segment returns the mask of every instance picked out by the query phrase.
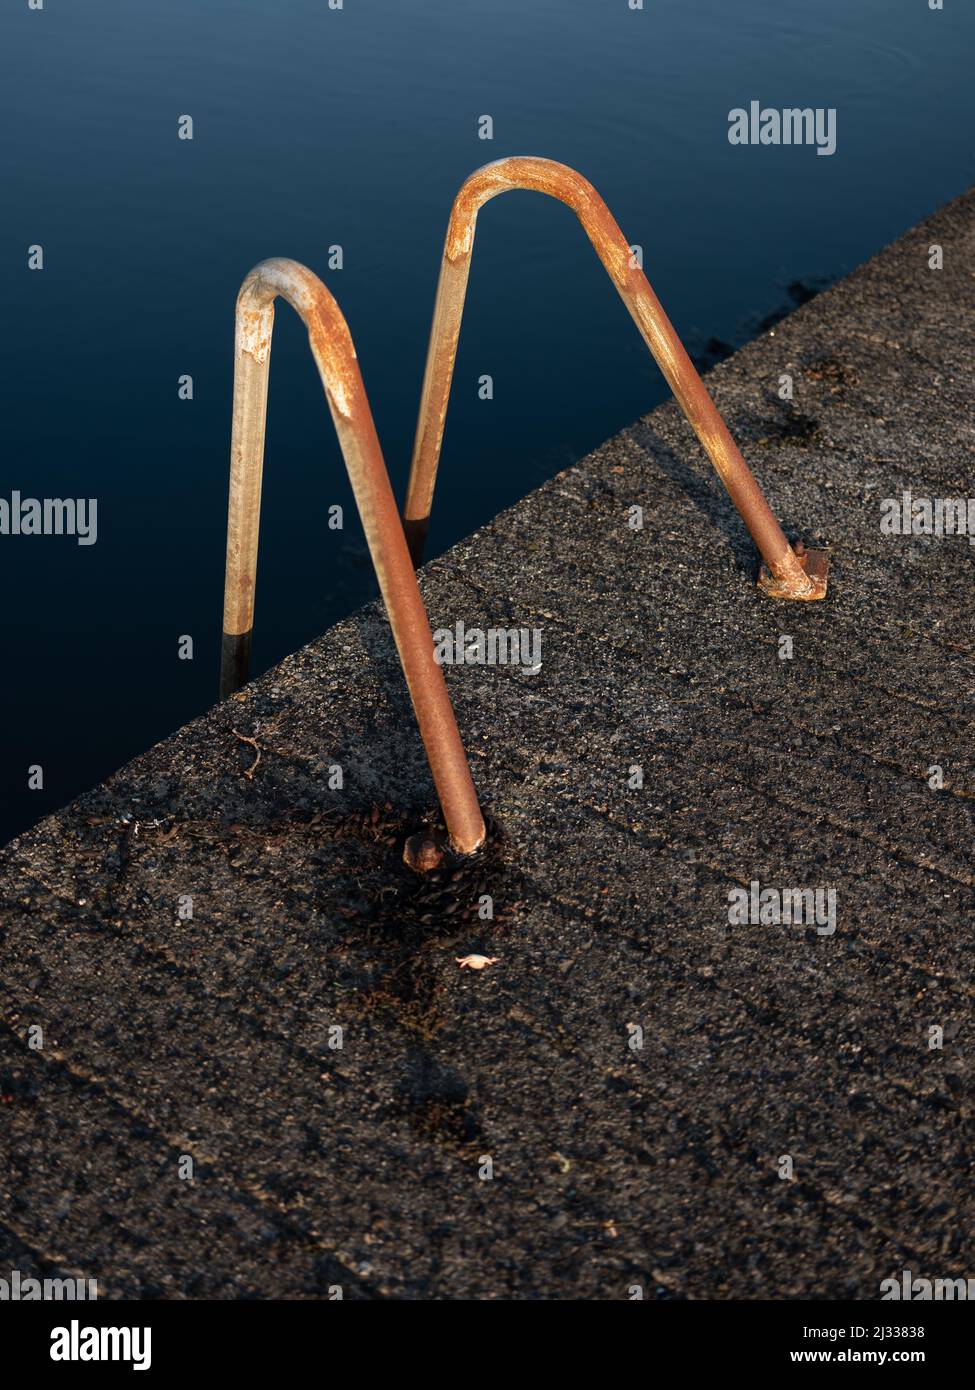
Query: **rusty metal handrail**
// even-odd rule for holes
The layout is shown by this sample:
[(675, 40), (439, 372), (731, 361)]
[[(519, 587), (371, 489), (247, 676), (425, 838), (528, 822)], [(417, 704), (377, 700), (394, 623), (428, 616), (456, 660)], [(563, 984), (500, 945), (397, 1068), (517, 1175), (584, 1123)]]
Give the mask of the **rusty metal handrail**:
[(223, 699), (247, 680), (253, 623), (269, 369), (275, 297), (284, 297), (305, 323), (351, 483), (452, 845), (461, 853), (472, 853), (485, 839), (485, 826), (441, 669), (435, 660), (432, 638), (346, 320), (329, 290), (310, 270), (295, 261), (274, 258), (257, 265), (245, 279), (237, 300), (230, 488), (220, 692)]
[(560, 163), (537, 157), (512, 157), (491, 163), (474, 172), (463, 184), (453, 204), (443, 252), (404, 515), (404, 526), (415, 565), (422, 559), (434, 491), (471, 260), (478, 211), (489, 199), (512, 189), (536, 190), (566, 203), (576, 215), (766, 561), (758, 584), (772, 597), (815, 600), (825, 596), (828, 560), (823, 551), (808, 551), (800, 544), (793, 551), (643, 272), (632, 264), (631, 249), (599, 193), (579, 173)]

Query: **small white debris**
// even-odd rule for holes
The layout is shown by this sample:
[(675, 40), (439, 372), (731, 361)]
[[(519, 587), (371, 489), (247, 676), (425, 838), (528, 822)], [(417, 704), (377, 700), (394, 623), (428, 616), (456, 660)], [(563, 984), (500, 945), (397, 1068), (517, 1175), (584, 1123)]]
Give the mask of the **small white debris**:
[(480, 970), (498, 963), (498, 958), (488, 957), (478, 954), (471, 954), (461, 958), (455, 958), (460, 968), (468, 968)]

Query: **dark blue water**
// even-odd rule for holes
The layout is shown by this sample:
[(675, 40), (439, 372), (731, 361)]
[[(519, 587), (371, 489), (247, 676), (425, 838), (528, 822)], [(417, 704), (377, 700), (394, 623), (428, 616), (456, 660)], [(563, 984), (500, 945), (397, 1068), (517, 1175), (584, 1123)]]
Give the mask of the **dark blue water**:
[[(71, 537), (0, 537), (4, 656), (0, 839), (32, 823), (212, 703), (216, 690), (225, 527), (234, 298), (246, 270), (266, 255), (294, 256), (326, 277), (352, 327), (395, 489), (404, 488), (442, 236), (454, 190), (477, 165), (513, 152), (546, 155), (580, 168), (600, 189), (630, 241), (643, 244), (648, 275), (693, 354), (714, 338), (737, 345), (787, 301), (790, 282), (828, 283), (973, 181), (975, 6), (952, 0), (936, 13), (922, 0), (648, 0), (642, 13), (618, 0), (347, 0), (339, 12), (316, 0), (47, 0), (42, 12), (5, 0), (0, 15), (0, 260), (3, 417), (0, 495), (98, 498), (98, 543), (80, 548)], [(664, 397), (660, 377), (569, 211), (534, 194), (496, 200), (482, 215), (429, 552), (439, 551)], [(376, 592), (330, 421), (297, 318), (282, 307), (274, 345), (254, 666), (260, 672)], [(768, 106), (837, 107), (838, 150), (831, 158), (807, 148), (735, 148), (728, 143), (728, 111), (755, 98)], [(346, 505), (344, 533), (323, 525), (332, 502)], [(27, 271), (30, 244), (44, 246), (44, 270)], [(327, 271), (327, 248), (342, 245), (344, 269)], [(26, 788), (31, 764), (44, 766), (44, 790)], [(494, 377), (494, 400), (478, 400), (477, 378)], [(476, 138), (482, 114), (494, 117), (494, 141)], [(194, 400), (177, 399), (180, 375), (193, 375)], [(195, 660), (177, 659), (181, 635), (194, 637)], [(182, 114), (194, 119), (193, 142), (176, 138)]]

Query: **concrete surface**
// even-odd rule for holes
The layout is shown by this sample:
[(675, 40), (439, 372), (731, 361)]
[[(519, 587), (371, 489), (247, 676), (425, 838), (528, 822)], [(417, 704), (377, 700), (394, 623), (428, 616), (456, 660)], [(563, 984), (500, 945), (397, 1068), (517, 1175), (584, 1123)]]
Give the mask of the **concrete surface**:
[[(975, 314), (974, 195), (969, 193), (714, 370), (708, 383), (789, 534), (836, 548), (826, 603), (776, 605), (755, 592), (756, 556), (741, 523), (675, 406), (655, 411), (426, 568), (422, 585), (433, 625), (541, 627), (542, 671), (454, 666), (447, 679), (495, 835), (483, 858), (418, 879), (399, 862), (404, 836), (436, 812), (432, 789), (382, 612), (368, 607), (3, 851), (0, 953), (0, 1269), (96, 1276), (104, 1296), (325, 1297), (338, 1285), (346, 1298), (626, 1298), (635, 1284), (650, 1298), (878, 1298), (881, 1280), (906, 1268), (928, 1277), (975, 1274), (973, 1173), (972, 550), (965, 537), (882, 536), (880, 498), (974, 495), (970, 366)], [(837, 929), (728, 924), (728, 890), (751, 883), (837, 890)], [(470, 951), (499, 958), (480, 973), (456, 965)], [(345, 790), (328, 791), (326, 768), (343, 765)], [(782, 372), (795, 378), (794, 403), (777, 398)], [(944, 244), (945, 269), (928, 269), (930, 243)], [(494, 921), (478, 919), (480, 895), (494, 897)], [(626, 525), (632, 504), (645, 508), (642, 532)], [(180, 896), (192, 895), (193, 920), (177, 920)], [(448, 435), (445, 471), (464, 467)], [(631, 765), (643, 766), (643, 790), (628, 788)]]

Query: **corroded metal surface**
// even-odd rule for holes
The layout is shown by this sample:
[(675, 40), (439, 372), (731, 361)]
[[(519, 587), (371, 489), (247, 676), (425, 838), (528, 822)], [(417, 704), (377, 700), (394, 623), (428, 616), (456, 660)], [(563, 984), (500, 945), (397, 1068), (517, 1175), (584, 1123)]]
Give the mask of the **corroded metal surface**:
[(437, 293), (404, 517), (405, 529), (415, 564), (421, 560), (431, 508), (464, 304), (478, 212), (492, 198), (515, 188), (537, 191), (562, 201), (574, 211), (755, 541), (775, 582), (763, 590), (778, 598), (811, 599), (822, 598), (826, 587), (813, 582), (790, 545), (641, 269), (634, 265), (630, 247), (603, 200), (587, 180), (566, 165), (538, 157), (514, 157), (488, 164), (470, 176), (455, 199), (448, 226)]
[(268, 381), (275, 298), (281, 296), (291, 304), (305, 324), (336, 430), (452, 843), (460, 853), (472, 853), (485, 839), (484, 823), (440, 666), (434, 660), (432, 639), (347, 324), (333, 296), (309, 269), (293, 261), (273, 258), (258, 265), (245, 279), (237, 301), (234, 392), (221, 681), (221, 697), (232, 694), (247, 678), (253, 622)]
[(758, 582), (758, 586), (768, 597), (775, 598), (818, 600), (824, 598), (827, 590), (830, 553), (822, 550), (807, 550), (801, 541), (794, 547), (794, 552), (810, 583), (810, 591), (806, 593), (796, 593), (788, 582), (783, 586), (782, 581), (773, 574), (765, 564), (761, 566)]

